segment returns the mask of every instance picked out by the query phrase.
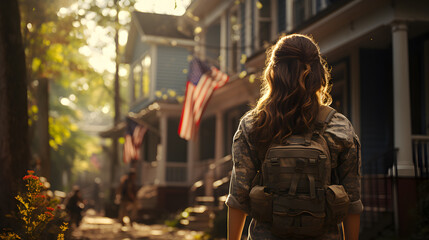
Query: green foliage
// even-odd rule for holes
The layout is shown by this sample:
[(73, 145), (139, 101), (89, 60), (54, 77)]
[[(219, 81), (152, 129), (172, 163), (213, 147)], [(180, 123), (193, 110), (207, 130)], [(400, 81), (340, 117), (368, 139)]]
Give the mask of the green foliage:
[[(92, 153), (101, 152), (101, 147), (96, 147), (96, 139), (88, 135), (77, 127), (77, 123), (85, 119), (86, 115), (96, 112), (101, 116), (106, 115), (101, 111), (102, 107), (113, 110), (112, 87), (106, 79), (112, 79), (112, 73), (107, 72), (101, 73), (94, 71), (88, 61), (88, 55), (84, 55), (80, 50), (88, 45), (88, 39), (92, 32), (88, 31), (88, 22), (93, 15), (95, 24), (112, 28), (108, 32), (113, 39), (112, 23), (115, 17), (110, 15), (102, 16), (105, 8), (114, 9), (113, 0), (104, 2), (105, 6), (101, 5), (104, 1), (70, 0), (20, 0), (20, 5), (22, 24), (23, 39), (26, 55), (28, 83), (30, 137), (33, 136), (33, 152), (38, 152), (37, 142), (39, 141), (36, 132), (39, 110), (37, 106), (38, 101), (37, 96), (38, 79), (45, 78), (49, 79), (49, 127), (51, 154), (53, 169), (59, 170), (51, 173), (55, 178), (51, 181), (56, 188), (65, 188), (61, 184), (61, 173), (76, 165), (74, 161), (83, 162), (88, 160)], [(99, 46), (100, 52), (106, 46), (102, 44)], [(126, 3), (130, 5), (130, 1), (119, 1)]]
[[(44, 185), (37, 176), (33, 175), (34, 171), (28, 171), (28, 175), (24, 176), (23, 179), (25, 182), (26, 192), (18, 194), (15, 198), (17, 201), (17, 211), (7, 216), (12, 219), (15, 224), (12, 229), (3, 229), (3, 233), (0, 234), (0, 239), (25, 239), (32, 240), (41, 239), (48, 234), (51, 234), (46, 230), (51, 230), (52, 225), (49, 224), (55, 219), (59, 219), (64, 218), (66, 213), (56, 207), (60, 201), (51, 198), (46, 194), (48, 189)], [(67, 229), (67, 223), (63, 222), (62, 221), (61, 226), (54, 226), (57, 239), (64, 239), (64, 234)]]

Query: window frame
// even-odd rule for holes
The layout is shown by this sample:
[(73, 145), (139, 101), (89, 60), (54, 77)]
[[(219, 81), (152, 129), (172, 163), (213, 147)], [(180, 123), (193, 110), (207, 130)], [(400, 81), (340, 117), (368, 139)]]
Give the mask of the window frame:
[[(241, 40), (240, 42), (241, 33), (243, 26), (240, 26), (241, 24), (241, 12), (239, 6), (240, 5), (234, 4), (230, 9), (228, 12), (227, 17), (227, 47), (228, 45), (227, 57), (228, 73), (231, 75), (235, 74), (240, 72), (240, 67), (241, 67), (240, 63), (241, 51)], [(239, 31), (238, 29), (237, 32), (239, 38), (236, 42), (236, 55), (234, 60), (233, 48), (233, 44), (234, 40), (232, 39), (233, 37), (232, 31), (233, 31), (231, 23), (231, 17), (232, 17), (235, 12), (237, 24), (239, 25)], [(235, 69), (233, 63), (233, 62), (235, 62)]]
[(269, 16), (271, 17), (263, 18), (260, 15), (260, 9), (258, 9), (257, 4), (258, 0), (253, 5), (254, 15), (255, 13), (254, 24), (254, 32), (253, 34), (255, 39), (253, 49), (259, 50), (258, 49), (264, 48), (264, 44), (261, 42), (260, 29), (261, 22), (266, 22), (270, 23), (269, 32), (270, 30), (269, 36), (268, 43), (270, 43), (276, 38), (277, 34), (277, 13), (276, 8), (277, 4), (276, 0), (268, 0), (270, 4), (269, 9), (270, 13)]

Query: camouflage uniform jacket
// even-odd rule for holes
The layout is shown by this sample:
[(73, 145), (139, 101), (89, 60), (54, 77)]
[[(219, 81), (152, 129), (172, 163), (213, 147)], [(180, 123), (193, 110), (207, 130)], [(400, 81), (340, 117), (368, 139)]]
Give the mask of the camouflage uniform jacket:
[[(339, 113), (335, 113), (328, 125), (323, 136), (325, 137), (329, 147), (333, 163), (337, 165), (337, 172), (341, 185), (343, 185), (349, 195), (351, 202), (349, 209), (349, 213), (354, 214), (359, 214), (363, 211), (363, 207), (360, 197), (361, 184), (360, 177), (360, 168), (361, 164), (360, 149), (360, 143), (349, 120), (343, 115)], [(232, 153), (233, 167), (231, 177), (229, 193), (226, 203), (227, 206), (241, 210), (248, 214), (250, 213), (249, 196), (252, 181), (256, 174), (256, 170), (251, 158), (257, 158), (258, 154), (254, 144), (249, 141), (249, 131), (252, 127), (252, 117), (248, 113), (242, 119), (233, 139)], [(253, 218), (249, 227), (248, 238), (253, 240), (268, 239), (279, 239), (271, 234), (269, 225), (257, 221)], [(339, 239), (338, 229), (334, 225), (330, 232), (320, 239)]]

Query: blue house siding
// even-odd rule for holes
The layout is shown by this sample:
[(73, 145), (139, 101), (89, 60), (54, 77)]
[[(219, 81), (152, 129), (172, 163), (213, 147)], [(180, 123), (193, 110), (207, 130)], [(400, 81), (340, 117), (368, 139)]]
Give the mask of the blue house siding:
[(189, 63), (187, 59), (190, 53), (186, 48), (163, 46), (158, 46), (157, 51), (157, 70), (155, 82), (155, 89), (161, 91), (170, 89), (175, 90), (177, 95), (184, 95), (186, 87), (187, 75), (183, 70), (188, 68)]

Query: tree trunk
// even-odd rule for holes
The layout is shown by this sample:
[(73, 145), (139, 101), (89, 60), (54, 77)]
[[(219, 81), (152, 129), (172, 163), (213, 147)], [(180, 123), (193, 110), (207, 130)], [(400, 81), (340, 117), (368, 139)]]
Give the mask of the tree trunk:
[(48, 179), (48, 181), (51, 181), (51, 172), (50, 149), (49, 140), (50, 139), (49, 130), (49, 79), (45, 78), (41, 78), (37, 87), (37, 103), (39, 111), (38, 112), (38, 119), (35, 125), (36, 125), (39, 138), (38, 145), (38, 149), (39, 155), (41, 162), (41, 176), (42, 176)]
[(17, 0), (9, 0), (5, 1), (0, 1), (0, 226), (7, 226), (7, 220), (4, 216), (12, 209), (15, 204), (14, 196), (19, 189), (21, 180), (24, 175), (29, 163), (28, 128), (27, 101), (27, 92), (26, 77), (25, 58), (20, 29), (20, 18), (18, 4)]
[[(115, 57), (115, 64), (114, 87), (114, 126), (116, 127), (120, 122), (120, 101), (119, 68), (119, 22), (118, 18), (120, 7), (119, 9), (118, 0), (113, 0), (116, 7), (115, 26), (115, 36), (114, 36), (116, 56)], [(115, 172), (117, 172), (117, 166), (119, 162), (118, 155), (118, 137), (113, 135), (112, 142), (112, 148), (113, 152), (112, 157), (110, 187), (113, 192), (113, 187), (115, 180)]]

